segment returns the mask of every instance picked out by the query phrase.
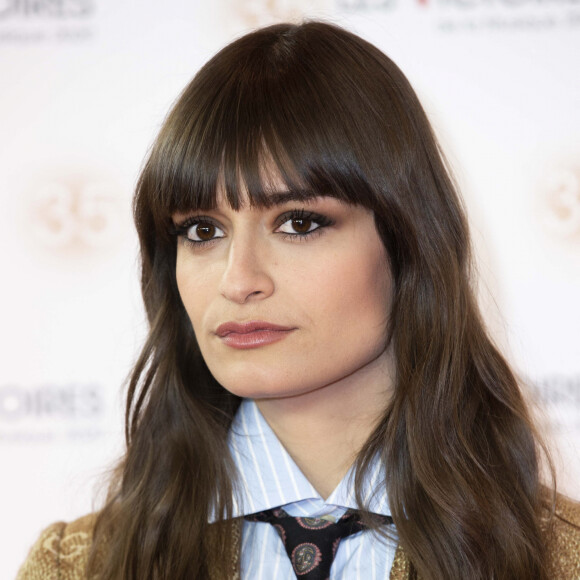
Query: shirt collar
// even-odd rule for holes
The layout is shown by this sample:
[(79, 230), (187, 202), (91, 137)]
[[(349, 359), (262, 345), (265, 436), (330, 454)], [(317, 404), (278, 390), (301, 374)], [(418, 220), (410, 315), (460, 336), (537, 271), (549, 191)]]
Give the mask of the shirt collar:
[[(235, 417), (230, 430), (228, 442), (231, 454), (239, 475), (239, 485), (234, 500), (233, 516), (237, 517), (280, 506), (289, 506), (288, 512), (292, 515), (304, 515), (305, 509), (311, 517), (340, 508), (357, 508), (354, 491), (354, 471), (350, 470), (329, 497), (325, 501), (306, 478), (279, 440), (260, 412), (255, 402), (244, 398)], [(384, 480), (384, 469), (378, 458), (371, 465), (368, 477), (363, 481), (362, 497), (371, 512), (384, 515), (391, 515), (386, 493), (375, 493), (380, 482)], [(300, 506), (301, 514), (293, 513), (292, 505)]]

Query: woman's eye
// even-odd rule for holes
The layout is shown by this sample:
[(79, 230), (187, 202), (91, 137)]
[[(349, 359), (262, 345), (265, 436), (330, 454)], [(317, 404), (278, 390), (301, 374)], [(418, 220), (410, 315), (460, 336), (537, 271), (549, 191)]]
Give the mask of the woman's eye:
[(224, 237), (224, 232), (214, 224), (207, 222), (199, 222), (187, 228), (187, 232), (186, 236), (188, 240), (195, 242), (205, 242)]
[(303, 235), (313, 231), (319, 228), (320, 224), (313, 219), (309, 218), (293, 218), (287, 220), (279, 226), (278, 231), (283, 233), (299, 235)]
[(333, 225), (333, 221), (327, 216), (301, 209), (289, 211), (284, 213), (276, 220), (278, 225), (275, 232), (284, 234), (290, 239), (301, 240), (305, 240), (314, 235), (322, 233), (325, 227)]

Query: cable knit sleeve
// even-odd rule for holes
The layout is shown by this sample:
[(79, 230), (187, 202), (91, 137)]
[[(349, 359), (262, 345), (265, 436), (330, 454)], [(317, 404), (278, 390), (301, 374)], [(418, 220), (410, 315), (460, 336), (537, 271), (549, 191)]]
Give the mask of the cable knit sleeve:
[(69, 524), (61, 522), (53, 524), (43, 531), (37, 541), (32, 547), (26, 560), (19, 571), (16, 580), (87, 580), (86, 567), (92, 539), (92, 532), (95, 516), (91, 514)]

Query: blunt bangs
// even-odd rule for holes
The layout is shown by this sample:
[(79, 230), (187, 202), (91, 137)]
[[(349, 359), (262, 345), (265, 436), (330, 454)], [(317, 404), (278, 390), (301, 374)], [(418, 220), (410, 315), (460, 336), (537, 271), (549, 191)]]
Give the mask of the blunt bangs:
[[(222, 50), (202, 68), (176, 102), (165, 123), (143, 171), (139, 189), (159, 226), (166, 223), (172, 213), (215, 208), (218, 190), (223, 192), (232, 208), (237, 209), (247, 201), (254, 206), (269, 206), (272, 192), (291, 192), (293, 199), (330, 196), (374, 210), (384, 202), (376, 191), (401, 190), (400, 133), (408, 133), (406, 114), (400, 111), (389, 95), (389, 85), (398, 90), (383, 61), (391, 62), (373, 46), (342, 30), (337, 31), (325, 24), (317, 34), (318, 22), (300, 25), (276, 25), (240, 39)], [(374, 58), (375, 70), (369, 70), (369, 51)]]

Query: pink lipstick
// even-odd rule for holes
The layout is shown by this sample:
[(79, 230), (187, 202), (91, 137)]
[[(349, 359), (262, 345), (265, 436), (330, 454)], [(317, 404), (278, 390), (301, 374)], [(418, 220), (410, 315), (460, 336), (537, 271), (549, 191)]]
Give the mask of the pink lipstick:
[(238, 349), (248, 349), (255, 348), (271, 344), (282, 340), (288, 336), (295, 328), (282, 326), (260, 321), (251, 321), (246, 323), (228, 322), (220, 325), (216, 330), (216, 335), (228, 346)]

